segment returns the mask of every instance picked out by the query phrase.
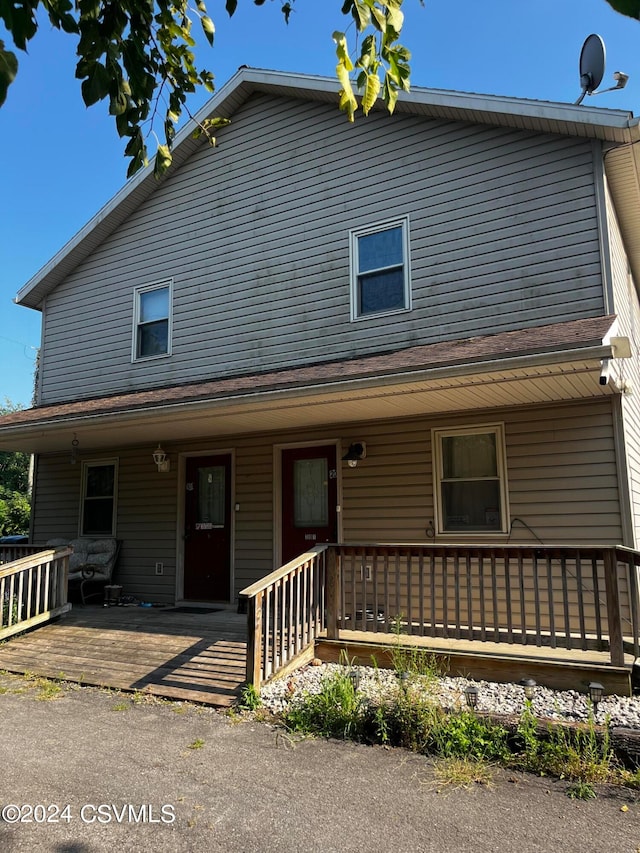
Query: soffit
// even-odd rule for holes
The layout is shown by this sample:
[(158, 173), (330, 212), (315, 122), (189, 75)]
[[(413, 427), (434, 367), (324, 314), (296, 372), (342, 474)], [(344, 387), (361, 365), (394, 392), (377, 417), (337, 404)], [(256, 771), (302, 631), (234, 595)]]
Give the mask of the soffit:
[(598, 399), (617, 392), (611, 385), (599, 385), (602, 351), (590, 357), (573, 358), (561, 362), (438, 376), (353, 380), (331, 387), (279, 390), (256, 395), (214, 399), (193, 404), (181, 403), (169, 406), (99, 415), (78, 414), (61, 420), (0, 428), (0, 447), (39, 453), (70, 450), (72, 438), (77, 437), (82, 451), (115, 449), (119, 447), (162, 443), (167, 451), (173, 444), (200, 438), (210, 443), (220, 437), (295, 430), (298, 434), (306, 428), (407, 417), (419, 415), (543, 404), (571, 400)]

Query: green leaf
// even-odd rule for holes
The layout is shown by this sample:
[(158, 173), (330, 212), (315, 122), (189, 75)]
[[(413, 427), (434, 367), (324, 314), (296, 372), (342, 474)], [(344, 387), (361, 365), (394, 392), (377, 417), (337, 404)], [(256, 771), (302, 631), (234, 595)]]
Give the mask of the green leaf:
[(372, 22), (376, 29), (380, 31), (380, 32), (384, 32), (387, 26), (387, 19), (385, 13), (375, 5), (371, 5), (371, 12)]
[(110, 77), (105, 67), (100, 62), (94, 62), (91, 66), (86, 78), (82, 83), (81, 87), (83, 99), (86, 105), (89, 106), (106, 97), (109, 93)]
[(398, 90), (393, 80), (387, 71), (383, 85), (383, 92), (382, 97), (389, 113), (393, 114), (398, 97)]
[(210, 45), (213, 45), (214, 40), (215, 28), (214, 24), (210, 17), (205, 15), (201, 19), (201, 23), (203, 31)]
[(340, 64), (348, 71), (352, 71), (354, 67), (349, 55), (345, 33), (338, 31), (334, 31), (332, 38), (336, 44), (336, 53)]
[(362, 99), (362, 108), (365, 115), (368, 115), (376, 101), (380, 90), (381, 84), (377, 73), (368, 73), (366, 76), (366, 85), (365, 83)]
[(355, 113), (358, 107), (357, 101), (354, 94), (348, 72), (346, 67), (343, 63), (339, 63), (336, 68), (336, 73), (342, 86), (339, 103), (340, 109), (347, 113), (349, 121), (353, 122)]
[(640, 0), (606, 0), (612, 8), (621, 14), (636, 19), (640, 19)]
[(167, 170), (171, 164), (172, 160), (172, 156), (168, 145), (158, 145), (158, 147), (155, 159), (154, 172), (154, 176), (157, 178), (161, 177)]
[(129, 105), (129, 101), (127, 96), (124, 91), (120, 90), (115, 95), (111, 95), (110, 99), (109, 112), (112, 115), (120, 115), (126, 112)]
[(18, 61), (16, 55), (12, 52), (5, 49), (4, 42), (0, 39), (0, 107), (6, 99), (8, 88), (15, 78), (18, 70)]
[(371, 18), (371, 8), (362, 0), (354, 0), (351, 10), (352, 16), (356, 24), (358, 30), (362, 32), (369, 26)]

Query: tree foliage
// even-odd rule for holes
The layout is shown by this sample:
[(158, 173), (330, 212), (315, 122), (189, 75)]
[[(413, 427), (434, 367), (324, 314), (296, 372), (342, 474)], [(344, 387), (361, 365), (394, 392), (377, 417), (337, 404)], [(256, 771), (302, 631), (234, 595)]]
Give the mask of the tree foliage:
[[(199, 87), (214, 92), (214, 74), (196, 65), (193, 19), (197, 19), (207, 41), (213, 46), (216, 27), (207, 10), (205, 0), (0, 0), (0, 18), (17, 49), (24, 51), (39, 29), (38, 13), (46, 14), (51, 25), (76, 39), (78, 60), (76, 70), (86, 106), (106, 100), (120, 137), (126, 140), (125, 155), (129, 160), (128, 177), (148, 162), (147, 138), (161, 125), (154, 170), (159, 177), (169, 166), (176, 129), (189, 95)], [(404, 22), (401, 0), (343, 0), (340, 12), (350, 20), (350, 25), (333, 33), (338, 61), (336, 71), (341, 86), (340, 105), (352, 122), (359, 105), (366, 115), (380, 97), (392, 113), (400, 91), (410, 89), (410, 52), (398, 42)], [(0, 40), (0, 107), (18, 71), (18, 56)], [(640, 20), (640, 0), (604, 0), (619, 13)], [(199, 131), (215, 144), (214, 131), (228, 121), (215, 118), (202, 124)], [(277, 0), (286, 23), (290, 19), (296, 0)], [(226, 13), (232, 17), (240, 0), (225, 0)], [(262, 6), (267, 0), (252, 0), (255, 6)], [(354, 88), (362, 95), (359, 103)]]
[[(0, 451), (0, 535), (19, 534), (28, 534), (30, 514), (29, 476), (30, 457), (27, 453)], [(13, 412), (21, 408), (6, 400), (4, 404), (0, 404), (0, 415)]]
[[(24, 52), (39, 28), (38, 14), (45, 12), (51, 25), (77, 39), (76, 77), (81, 81), (82, 98), (87, 106), (106, 100), (120, 137), (126, 140), (125, 156), (129, 158), (128, 177), (148, 162), (147, 138), (162, 125), (155, 158), (155, 175), (161, 175), (170, 165), (173, 140), (189, 94), (199, 87), (214, 92), (214, 74), (196, 65), (193, 23), (196, 18), (207, 41), (213, 46), (215, 29), (204, 0), (0, 0), (0, 17), (16, 48)], [(393, 111), (399, 89), (409, 89), (409, 52), (397, 43), (403, 24), (402, 0), (343, 0), (341, 12), (351, 20), (349, 28), (360, 42), (360, 56), (352, 61), (345, 32), (334, 32), (338, 58), (337, 73), (342, 85), (341, 105), (352, 121), (358, 105), (349, 73), (356, 70), (356, 86), (362, 90), (362, 109), (367, 114), (380, 93), (389, 110)], [(18, 71), (18, 56), (0, 40), (0, 106)], [(216, 128), (227, 123), (225, 119), (214, 119), (204, 122), (199, 129), (214, 145)], [(295, 0), (278, 0), (285, 22), (289, 22)], [(225, 0), (226, 13), (232, 17), (240, 0)], [(257, 7), (267, 0), (252, 0)]]

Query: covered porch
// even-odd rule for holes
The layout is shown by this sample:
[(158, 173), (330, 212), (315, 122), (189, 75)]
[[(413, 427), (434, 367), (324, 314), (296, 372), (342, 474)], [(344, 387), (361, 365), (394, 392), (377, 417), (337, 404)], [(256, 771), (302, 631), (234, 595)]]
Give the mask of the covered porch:
[(395, 646), (416, 647), (439, 656), (450, 673), (497, 681), (516, 681), (526, 676), (555, 689), (585, 690), (590, 681), (600, 681), (608, 692), (630, 695), (634, 664), (640, 655), (638, 596), (640, 553), (623, 548), (571, 548), (460, 546), (321, 545), (310, 550), (240, 593), (248, 612), (242, 615), (229, 608), (209, 608), (68, 606), (67, 591), (68, 549), (37, 551), (38, 546), (20, 546), (25, 556), (7, 548), (0, 569), (0, 639), (12, 637), (0, 647), (0, 669), (126, 690), (223, 707), (233, 704), (245, 682), (259, 686), (315, 658), (335, 662), (345, 650), (350, 661), (388, 666)]

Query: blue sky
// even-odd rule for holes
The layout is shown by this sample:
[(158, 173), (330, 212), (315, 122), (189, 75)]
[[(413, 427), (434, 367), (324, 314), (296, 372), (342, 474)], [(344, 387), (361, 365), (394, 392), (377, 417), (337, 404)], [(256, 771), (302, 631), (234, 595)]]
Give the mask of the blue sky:
[[(20, 70), (0, 114), (0, 199), (0, 399), (30, 405), (35, 354), (40, 341), (40, 313), (12, 304), (16, 293), (124, 184), (127, 164), (105, 103), (86, 109), (81, 100), (79, 82), (74, 79), (75, 60), (73, 39), (52, 29), (46, 21), (30, 46), (28, 55), (19, 54)], [(507, 0), (448, 0), (404, 0), (405, 28), (402, 41), (412, 52), (412, 85), (573, 103), (580, 93), (578, 59), (583, 40), (593, 31), (602, 35), (607, 47), (607, 66), (602, 87), (613, 85), (612, 72), (620, 69), (631, 76), (625, 90), (585, 99), (585, 104), (640, 112), (640, 23), (616, 14), (604, 0), (537, 0), (536, 4)], [(204, 43), (198, 50), (199, 64), (214, 72), (218, 88), (230, 78), (240, 65), (334, 76), (335, 58), (332, 31), (344, 28), (348, 20), (340, 14), (341, 0), (297, 0), (288, 27), (283, 21), (277, 0), (256, 8), (250, 0), (240, 0), (238, 13), (229, 21), (220, 0), (209, 0), (208, 6), (217, 28), (213, 50)], [(207, 100), (199, 93), (188, 104), (193, 113)]]

